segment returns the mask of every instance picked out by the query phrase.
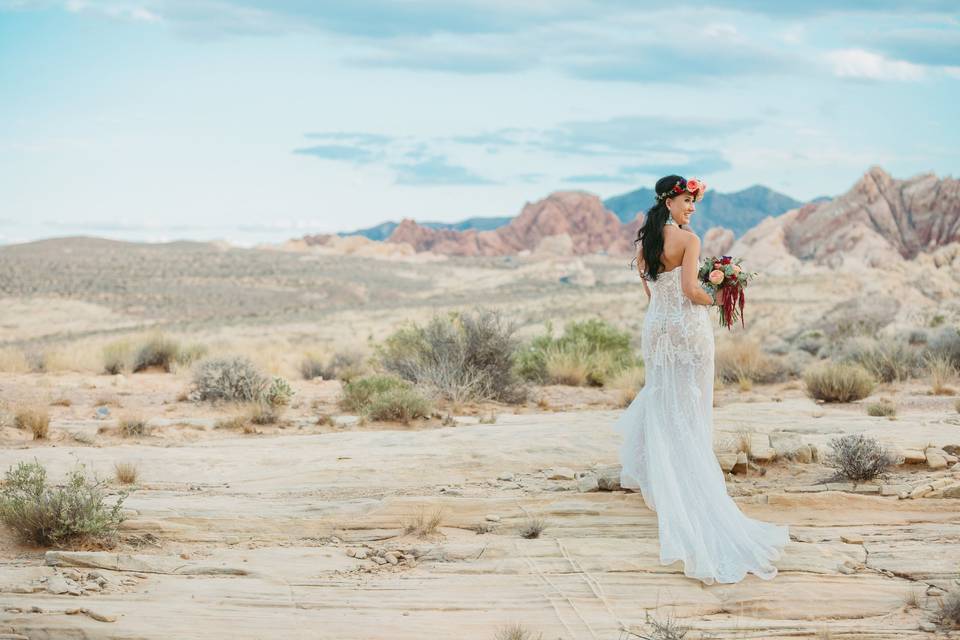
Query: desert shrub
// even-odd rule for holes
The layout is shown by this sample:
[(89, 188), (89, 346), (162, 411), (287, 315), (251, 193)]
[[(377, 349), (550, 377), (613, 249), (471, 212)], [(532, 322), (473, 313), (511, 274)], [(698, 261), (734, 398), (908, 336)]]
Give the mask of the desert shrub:
[(835, 469), (846, 478), (856, 482), (870, 480), (885, 472), (888, 468), (897, 462), (895, 457), (875, 439), (861, 435), (848, 435), (833, 439), (828, 443), (833, 452), (827, 456), (827, 464)]
[(629, 334), (600, 319), (590, 319), (585, 321), (569, 323), (559, 338), (552, 338), (552, 327), (548, 326), (546, 334), (536, 337), (519, 351), (515, 371), (525, 379), (540, 383), (605, 386), (620, 370), (638, 365), (639, 361), (630, 347), (630, 338)]
[(103, 369), (105, 373), (113, 375), (119, 374), (127, 370), (132, 366), (133, 356), (133, 346), (129, 340), (118, 340), (107, 344), (103, 348), (102, 354), (103, 360)]
[(327, 367), (321, 355), (311, 352), (307, 352), (303, 357), (300, 363), (299, 369), (303, 379), (310, 380), (317, 378), (328, 379), (327, 374)]
[(513, 371), (514, 355), (517, 345), (514, 338), (515, 324), (505, 321), (498, 311), (478, 309), (471, 312), (462, 312), (433, 317), (425, 327), (414, 325), (402, 328), (387, 338), (377, 351), (384, 369), (425, 388), (430, 395), (456, 402), (470, 400), (494, 400), (506, 402), (519, 402), (525, 399), (527, 391)]
[(132, 484), (136, 482), (138, 475), (138, 469), (136, 464), (128, 462), (115, 463), (115, 476), (118, 482), (122, 484)]
[(430, 406), (428, 401), (414, 389), (410, 383), (394, 375), (374, 374), (350, 381), (344, 386), (339, 405), (343, 410), (355, 412), (369, 419), (408, 422), (414, 418), (425, 417), (430, 414)]
[(949, 629), (960, 629), (960, 589), (954, 588), (943, 596), (935, 613), (935, 618), (937, 622), (942, 628)]
[(873, 377), (861, 365), (844, 363), (826, 363), (814, 366), (805, 372), (804, 379), (807, 394), (814, 398), (828, 402), (849, 402), (864, 398), (871, 393), (876, 383)]
[(4, 484), (0, 492), (0, 520), (26, 542), (46, 546), (51, 545), (58, 546), (82, 539), (103, 539), (112, 537), (122, 520), (121, 506), (126, 497), (124, 492), (112, 507), (105, 504), (106, 494), (103, 483), (88, 479), (82, 467), (78, 467), (68, 474), (65, 484), (53, 486), (47, 484), (46, 469), (37, 462), (22, 462), (7, 471)]
[(412, 419), (427, 417), (431, 408), (429, 402), (412, 388), (398, 388), (374, 395), (366, 407), (365, 414), (369, 419), (384, 421), (396, 421), (408, 424)]
[(866, 410), (867, 414), (873, 417), (892, 417), (896, 415), (896, 407), (893, 403), (886, 401), (881, 401), (881, 402), (866, 404)]
[(246, 412), (217, 420), (214, 425), (214, 429), (219, 429), (236, 430), (243, 429), (249, 420), (249, 416)]
[(942, 353), (928, 353), (924, 359), (925, 365), (931, 380), (931, 391), (936, 395), (953, 395), (957, 392), (947, 385), (957, 374), (957, 370), (948, 356)]
[(14, 414), (14, 426), (18, 429), (25, 430), (31, 432), (34, 439), (38, 440), (47, 438), (49, 431), (50, 416), (46, 408), (29, 406), (31, 407), (21, 407), (16, 410)]
[(847, 300), (839, 303), (826, 313), (820, 323), (819, 327), (830, 341), (839, 341), (849, 337), (860, 335), (872, 336), (877, 334), (879, 330), (888, 325), (894, 320), (901, 303), (895, 299), (876, 300), (869, 298)]
[(274, 376), (270, 385), (264, 393), (262, 399), (266, 403), (273, 407), (285, 407), (289, 405), (295, 393), (287, 380), (279, 376)]
[(907, 342), (911, 345), (926, 345), (929, 339), (927, 330), (921, 329), (916, 329), (914, 330), (910, 330), (907, 336)]
[(716, 350), (715, 359), (715, 372), (717, 379), (726, 382), (737, 382), (743, 385), (750, 383), (766, 384), (784, 380), (787, 375), (787, 368), (779, 359), (765, 353), (758, 342), (754, 339), (748, 338), (735, 338), (720, 344)]
[(822, 330), (808, 330), (801, 333), (794, 341), (793, 345), (797, 348), (815, 356), (820, 352), (821, 348), (825, 346), (826, 342), (826, 338)]
[(234, 356), (207, 359), (198, 364), (194, 371), (192, 396), (199, 400), (215, 400), (249, 402), (259, 400), (269, 384), (267, 379), (250, 359), (244, 356)]
[(902, 341), (891, 338), (878, 339), (865, 336), (857, 336), (842, 341), (836, 350), (835, 359), (841, 362), (860, 364), (877, 379), (884, 382), (904, 381), (917, 375), (922, 365), (919, 352)]
[(621, 407), (625, 407), (629, 405), (643, 386), (645, 385), (645, 368), (642, 366), (635, 366), (622, 370), (613, 376), (608, 386), (614, 389), (618, 392), (618, 400)]
[(679, 622), (670, 615), (665, 620), (661, 620), (647, 612), (645, 622), (648, 630), (641, 634), (634, 634), (641, 640), (686, 640), (687, 636), (691, 629), (687, 626)]
[(948, 359), (955, 368), (960, 369), (960, 328), (953, 326), (944, 326), (934, 333), (927, 343), (926, 354), (932, 356), (942, 356)]
[(172, 366), (177, 360), (180, 349), (180, 343), (162, 334), (154, 334), (146, 339), (137, 351), (133, 359), (133, 371), (138, 372), (154, 366), (160, 367), (169, 372)]
[(319, 354), (312, 352), (306, 353), (300, 363), (300, 371), (303, 378), (309, 380), (319, 377), (325, 380), (338, 379), (345, 382), (362, 375), (365, 371), (364, 355), (358, 352), (348, 351), (344, 352), (338, 352), (328, 359)]
[(142, 416), (135, 414), (128, 414), (120, 418), (118, 422), (121, 435), (125, 437), (136, 437), (146, 435), (147, 431), (147, 420)]

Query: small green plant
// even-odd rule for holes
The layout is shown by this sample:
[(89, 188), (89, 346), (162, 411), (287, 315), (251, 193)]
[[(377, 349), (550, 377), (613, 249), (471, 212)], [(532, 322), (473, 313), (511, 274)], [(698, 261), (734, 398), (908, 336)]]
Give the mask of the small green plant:
[(172, 366), (177, 360), (180, 349), (179, 342), (159, 333), (151, 336), (142, 344), (133, 359), (133, 372), (139, 372), (151, 367), (159, 367), (168, 373)]
[(31, 432), (35, 440), (46, 439), (49, 433), (49, 428), (50, 418), (49, 413), (45, 408), (39, 407), (29, 406), (19, 408), (15, 411), (14, 420), (14, 426), (18, 429), (25, 430)]
[(826, 463), (852, 482), (858, 482), (870, 480), (884, 473), (898, 461), (892, 454), (875, 439), (861, 435), (848, 435), (832, 439), (829, 443), (833, 453), (827, 457)]
[(270, 385), (264, 394), (263, 401), (273, 407), (285, 407), (289, 405), (295, 393), (287, 380), (279, 376), (274, 376)]
[(6, 472), (5, 482), (0, 492), (0, 521), (15, 532), (20, 539), (29, 543), (46, 546), (62, 546), (81, 540), (92, 539), (107, 541), (113, 538), (123, 518), (121, 507), (128, 493), (122, 492), (112, 507), (106, 504), (105, 483), (88, 479), (83, 467), (79, 466), (69, 473), (63, 485), (48, 485), (46, 470), (39, 462), (21, 462)]
[(871, 393), (876, 384), (875, 379), (861, 365), (842, 363), (828, 363), (820, 365), (816, 365), (804, 373), (804, 381), (808, 395), (814, 398), (828, 402), (837, 402), (844, 403), (865, 398)]
[(374, 396), (396, 389), (409, 388), (413, 385), (394, 375), (374, 374), (351, 381), (344, 386), (339, 403), (342, 410), (359, 413), (363, 412)]
[(253, 402), (261, 398), (269, 383), (267, 379), (250, 359), (243, 356), (233, 356), (207, 359), (198, 364), (194, 372), (192, 396), (199, 400)]
[(365, 409), (364, 413), (368, 419), (382, 421), (394, 421), (407, 424), (414, 419), (427, 417), (430, 413), (430, 402), (411, 387), (392, 389), (383, 393), (374, 395)]

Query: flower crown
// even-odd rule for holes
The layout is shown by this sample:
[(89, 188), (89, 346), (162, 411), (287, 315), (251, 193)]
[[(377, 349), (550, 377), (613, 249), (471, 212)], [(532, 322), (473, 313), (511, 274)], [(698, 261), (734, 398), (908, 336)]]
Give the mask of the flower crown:
[(661, 194), (657, 194), (655, 198), (658, 203), (664, 201), (666, 198), (688, 192), (694, 195), (696, 201), (700, 201), (703, 197), (707, 189), (707, 184), (695, 178), (687, 180), (680, 178), (673, 186), (672, 188)]

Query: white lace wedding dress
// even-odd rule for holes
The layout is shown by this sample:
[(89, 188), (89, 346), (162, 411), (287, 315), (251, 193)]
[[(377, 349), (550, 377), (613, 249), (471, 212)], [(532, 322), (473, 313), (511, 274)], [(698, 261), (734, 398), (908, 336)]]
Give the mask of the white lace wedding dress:
[(727, 493), (724, 477), (713, 451), (713, 424), (714, 336), (708, 307), (694, 304), (682, 294), (680, 277), (682, 266), (660, 274), (656, 281), (647, 281), (652, 294), (642, 330), (642, 351), (646, 372), (646, 384), (612, 427), (625, 437), (620, 451), (622, 487), (641, 491), (646, 505), (657, 513), (661, 564), (683, 561), (685, 574), (709, 584), (739, 582), (749, 571), (764, 579), (772, 579), (778, 571), (771, 561), (780, 558), (780, 549), (788, 543), (788, 528), (747, 518)]

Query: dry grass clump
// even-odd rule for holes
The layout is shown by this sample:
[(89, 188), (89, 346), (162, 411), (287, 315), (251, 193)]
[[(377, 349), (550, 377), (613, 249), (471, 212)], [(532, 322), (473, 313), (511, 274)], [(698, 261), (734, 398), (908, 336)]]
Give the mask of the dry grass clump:
[(542, 640), (543, 634), (541, 633), (535, 638), (532, 631), (520, 624), (510, 624), (496, 630), (495, 640)]
[(618, 404), (622, 407), (628, 406), (633, 400), (645, 384), (645, 369), (642, 365), (623, 369), (612, 377), (608, 386), (614, 389), (618, 392)]
[(138, 437), (146, 435), (148, 431), (147, 424), (147, 419), (137, 414), (131, 413), (119, 418), (118, 423), (121, 435), (125, 437)]
[(72, 406), (72, 401), (68, 398), (63, 397), (52, 401), (50, 404), (52, 406), (60, 406), (67, 407)]
[(949, 356), (942, 353), (928, 354), (925, 358), (925, 364), (931, 379), (931, 392), (935, 395), (956, 395), (956, 390), (947, 385), (957, 374), (957, 370)]
[(21, 462), (6, 472), (5, 482), (0, 492), (0, 520), (25, 542), (45, 546), (61, 546), (80, 541), (95, 540), (103, 542), (112, 540), (123, 518), (120, 510), (127, 493), (122, 493), (112, 507), (105, 504), (106, 494), (103, 482), (88, 479), (81, 466), (70, 472), (63, 485), (48, 485), (45, 468), (37, 462)]
[(255, 402), (250, 404), (246, 422), (259, 425), (277, 424), (282, 416), (282, 407), (265, 402)]
[(886, 417), (891, 418), (896, 416), (897, 410), (895, 405), (888, 400), (882, 400), (879, 402), (866, 404), (866, 410), (867, 414), (873, 417)]
[(214, 425), (214, 429), (241, 430), (249, 423), (249, 417), (248, 413), (239, 413), (233, 416), (217, 420)]
[(115, 375), (119, 374), (127, 370), (132, 366), (134, 347), (131, 341), (125, 339), (112, 342), (104, 346), (102, 351), (103, 367), (104, 372), (108, 374)]
[(255, 364), (246, 356), (213, 357), (199, 363), (194, 372), (192, 396), (199, 400), (252, 402), (258, 401), (268, 387), (269, 381)]
[(31, 370), (30, 364), (22, 350), (11, 348), (4, 348), (0, 350), (0, 371), (11, 373), (25, 373)]
[(136, 464), (129, 462), (117, 462), (114, 467), (116, 480), (122, 484), (132, 484), (136, 482), (139, 472)]
[(876, 382), (869, 372), (860, 365), (844, 363), (827, 363), (813, 366), (804, 373), (804, 381), (807, 394), (814, 398), (828, 402), (849, 402), (867, 397), (874, 389)]
[(404, 530), (405, 534), (413, 534), (420, 538), (425, 538), (433, 535), (437, 532), (443, 521), (443, 509), (435, 509), (430, 515), (426, 514), (425, 510), (421, 509), (413, 519), (409, 520), (404, 523)]
[(938, 609), (935, 613), (935, 618), (938, 625), (945, 629), (960, 629), (960, 589), (954, 588), (941, 598)]
[(299, 369), (304, 379), (310, 380), (318, 377), (327, 380), (337, 379), (347, 382), (364, 374), (366, 368), (364, 363), (365, 357), (359, 352), (338, 352), (329, 359), (314, 352), (307, 352), (301, 361)]
[(897, 463), (897, 459), (875, 439), (861, 435), (848, 435), (832, 439), (829, 444), (833, 451), (827, 456), (826, 463), (848, 479), (857, 482), (870, 480), (886, 472), (888, 468)]
[(18, 429), (31, 432), (35, 440), (46, 439), (49, 433), (49, 427), (50, 419), (49, 412), (44, 408), (36, 406), (27, 406), (18, 408), (14, 411), (14, 426)]
[(378, 356), (385, 370), (415, 384), (430, 396), (455, 402), (494, 400), (513, 403), (525, 401), (528, 390), (514, 371), (514, 360), (517, 343), (513, 335), (517, 325), (505, 320), (499, 312), (486, 309), (478, 309), (471, 312), (460, 312), (435, 316), (423, 327), (414, 324), (400, 329), (386, 339), (378, 348)]
[(689, 632), (690, 628), (680, 623), (671, 616), (664, 621), (660, 620), (646, 611), (646, 617), (645, 624), (649, 629), (640, 634), (629, 632), (634, 636), (643, 640), (684, 640)]
[(541, 533), (545, 530), (547, 523), (543, 518), (537, 517), (530, 517), (521, 528), (519, 534), (526, 539), (535, 539), (540, 537)]
[(945, 356), (953, 365), (955, 369), (960, 369), (960, 327), (956, 326), (943, 326), (929, 340), (927, 346), (927, 354)]
[(743, 391), (752, 388), (752, 383), (765, 384), (781, 381), (787, 376), (786, 367), (776, 358), (765, 353), (756, 339), (740, 337), (728, 340), (718, 345), (715, 355), (715, 372), (717, 379), (723, 382), (737, 382)]
[(132, 372), (139, 372), (151, 367), (159, 367), (168, 373), (177, 360), (180, 352), (180, 343), (160, 333), (149, 336), (136, 352), (132, 362)]

